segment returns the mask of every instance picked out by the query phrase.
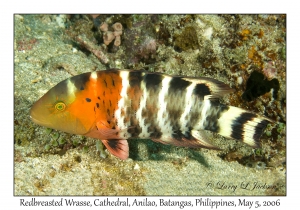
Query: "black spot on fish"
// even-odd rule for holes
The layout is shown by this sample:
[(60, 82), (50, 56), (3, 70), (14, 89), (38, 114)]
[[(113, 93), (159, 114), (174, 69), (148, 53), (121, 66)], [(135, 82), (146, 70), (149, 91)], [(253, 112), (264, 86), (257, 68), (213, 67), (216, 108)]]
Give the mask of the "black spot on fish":
[(194, 125), (198, 122), (200, 117), (201, 117), (201, 114), (196, 111), (192, 111), (194, 112), (190, 112), (188, 117), (187, 115), (185, 119), (186, 120), (190, 119), (189, 120), (189, 123), (192, 125)]
[(255, 132), (253, 138), (255, 141), (259, 141), (260, 138), (265, 128), (269, 122), (270, 121), (264, 120), (262, 122), (258, 124), (255, 128)]
[(131, 87), (137, 86), (140, 87), (140, 84), (142, 80), (142, 77), (143, 71), (138, 70), (136, 71), (130, 71), (129, 74), (129, 83)]
[(68, 87), (69, 79), (67, 79), (59, 83), (55, 86), (53, 88), (54, 91), (63, 95), (68, 94), (68, 90), (69, 92)]
[(97, 97), (99, 101), (100, 99), (99, 95), (98, 97)]
[(194, 94), (200, 96), (200, 98), (202, 98), (206, 95), (211, 95), (211, 94), (210, 90), (208, 86), (204, 84), (197, 84), (194, 90), (193, 91)]
[(91, 102), (91, 99), (90, 98), (86, 98), (87, 103), (88, 102)]
[(103, 91), (103, 95), (105, 98), (105, 91)]
[(268, 92), (273, 88), (274, 89), (273, 96), (274, 99), (277, 99), (277, 96), (279, 88), (279, 82), (277, 79), (273, 79), (270, 81), (266, 80), (263, 74), (257, 71), (253, 71), (247, 81), (246, 85), (246, 89), (242, 96), (243, 100), (248, 101), (252, 101), (258, 97)]
[(100, 103), (96, 103), (97, 108), (99, 108), (100, 105), (98, 104)]
[(192, 128), (190, 126), (188, 131), (187, 131), (183, 134), (185, 138), (189, 140), (193, 138), (191, 134), (191, 132)]
[(135, 117), (131, 117), (130, 120), (130, 126), (127, 130), (127, 132), (131, 134), (131, 138), (137, 138), (142, 131), (142, 129), (139, 124), (136, 118)]
[(108, 108), (107, 111), (108, 116), (110, 116), (110, 110)]
[(70, 82), (72, 82), (77, 89), (78, 90), (82, 90), (82, 88), (84, 89), (86, 84), (90, 79), (90, 74), (92, 73), (85, 73), (83, 74), (77, 75), (73, 77), (70, 78)]
[(207, 115), (204, 122), (204, 126), (205, 130), (210, 130), (210, 131), (218, 133), (220, 129), (219, 125), (218, 120), (221, 116), (221, 114), (229, 109), (229, 106), (224, 105), (219, 103), (219, 101), (214, 101), (214, 99), (213, 99), (211, 104), (214, 104), (207, 113)]
[(120, 144), (119, 140), (110, 140), (106, 142), (108, 143), (108, 144), (112, 149), (116, 150), (117, 149), (121, 149), (121, 146), (118, 144)]
[(115, 86), (114, 80), (112, 78), (112, 85)]
[(176, 139), (178, 141), (182, 141), (183, 140), (182, 136), (183, 138), (183, 135), (181, 131), (179, 130), (175, 130), (177, 131), (173, 131), (172, 136), (172, 138)]
[(152, 88), (155, 89), (159, 88), (156, 86), (160, 85), (162, 80), (163, 80), (163, 76), (159, 74), (152, 74), (148, 73), (150, 74), (145, 74), (144, 79), (143, 77), (145, 84), (146, 82), (146, 88), (148, 89)]
[(185, 90), (191, 83), (191, 82), (183, 80), (181, 77), (173, 77), (171, 81), (170, 80), (170, 84), (169, 91), (175, 91), (180, 90), (185, 91)]
[(150, 133), (150, 138), (158, 139), (159, 138), (162, 136), (162, 133), (160, 129), (155, 126), (149, 126), (147, 130), (148, 133)]
[(111, 121), (107, 120), (107, 122), (109, 125)]
[(218, 120), (217, 122), (218, 118), (216, 115), (211, 115), (206, 117), (204, 126), (206, 127), (204, 128), (213, 132), (217, 132), (219, 131)]
[(232, 132), (231, 137), (235, 139), (241, 140), (243, 139), (244, 129), (244, 124), (246, 124), (249, 120), (251, 121), (254, 117), (255, 119), (256, 115), (252, 113), (242, 113), (241, 115), (234, 120), (231, 126), (231, 128)]
[(209, 98), (211, 105), (215, 107), (220, 106), (222, 108), (224, 108), (222, 104), (220, 104), (219, 98), (214, 97), (210, 97), (212, 98)]
[(222, 104), (218, 104), (220, 103), (216, 101), (213, 103), (217, 103), (213, 106), (212, 105), (210, 109), (207, 113), (207, 115), (204, 124), (205, 130), (209, 130), (213, 132), (219, 132), (220, 126), (219, 128), (218, 120), (223, 112), (227, 111), (230, 108), (227, 106)]
[(111, 100), (109, 100), (110, 106), (111, 108), (112, 105)]

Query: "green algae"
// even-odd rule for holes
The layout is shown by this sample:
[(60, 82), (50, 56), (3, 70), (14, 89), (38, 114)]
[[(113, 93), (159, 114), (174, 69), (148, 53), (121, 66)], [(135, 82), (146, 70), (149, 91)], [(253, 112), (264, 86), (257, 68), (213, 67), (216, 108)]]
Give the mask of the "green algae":
[(100, 153), (100, 157), (102, 158), (106, 158), (107, 156), (107, 155), (104, 150), (104, 146), (100, 140), (99, 140), (97, 141), (96, 142), (96, 148), (99, 153)]
[(52, 147), (48, 144), (46, 144), (44, 148), (46, 150), (44, 151), (49, 151), (51, 148)]
[(181, 50), (183, 51), (187, 51), (187, 50), (191, 49), (195, 50), (199, 48), (198, 37), (197, 38), (197, 33), (194, 27), (190, 26), (185, 28), (184, 29), (181, 34), (175, 35), (175, 47), (177, 47)]
[(51, 145), (55, 147), (59, 146), (58, 145), (58, 144), (57, 140), (53, 139), (51, 142)]
[(66, 143), (66, 139), (64, 138), (60, 138), (58, 141), (59, 145), (64, 145)]

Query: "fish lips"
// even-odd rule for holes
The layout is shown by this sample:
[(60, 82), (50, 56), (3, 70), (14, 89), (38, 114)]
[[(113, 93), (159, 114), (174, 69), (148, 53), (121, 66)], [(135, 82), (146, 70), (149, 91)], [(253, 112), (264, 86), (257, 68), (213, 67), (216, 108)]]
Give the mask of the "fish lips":
[(34, 111), (34, 107), (32, 107), (30, 111), (30, 117), (33, 122), (39, 125), (41, 125), (47, 127), (52, 127), (50, 122), (45, 119), (44, 120), (42, 115), (40, 115)]

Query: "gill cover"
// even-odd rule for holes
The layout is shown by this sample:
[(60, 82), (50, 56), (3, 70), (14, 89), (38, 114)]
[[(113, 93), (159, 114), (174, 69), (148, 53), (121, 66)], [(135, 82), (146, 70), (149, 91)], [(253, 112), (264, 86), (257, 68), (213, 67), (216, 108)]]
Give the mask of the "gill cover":
[(79, 75), (68, 79), (61, 82), (51, 89), (34, 104), (31, 109), (30, 114), (31, 117), (34, 122), (40, 125), (51, 128), (74, 134), (80, 134), (82, 135), (88, 132), (94, 124), (95, 120), (90, 110), (93, 110), (86, 101), (87, 87), (87, 80), (89, 77), (89, 73)]

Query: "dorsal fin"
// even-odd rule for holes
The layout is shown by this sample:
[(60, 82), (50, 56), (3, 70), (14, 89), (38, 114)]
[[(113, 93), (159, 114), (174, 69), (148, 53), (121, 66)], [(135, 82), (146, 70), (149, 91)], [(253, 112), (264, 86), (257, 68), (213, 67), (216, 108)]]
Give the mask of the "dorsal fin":
[(123, 160), (127, 159), (129, 155), (129, 148), (127, 140), (101, 140), (102, 142), (106, 147), (111, 154)]
[(202, 96), (203, 94), (206, 95), (213, 95), (219, 97), (232, 92), (235, 90), (231, 88), (230, 87), (230, 86), (222, 82), (215, 79), (210, 78), (206, 77), (184, 77), (181, 79), (183, 79), (190, 82), (196, 83), (194, 94)]

